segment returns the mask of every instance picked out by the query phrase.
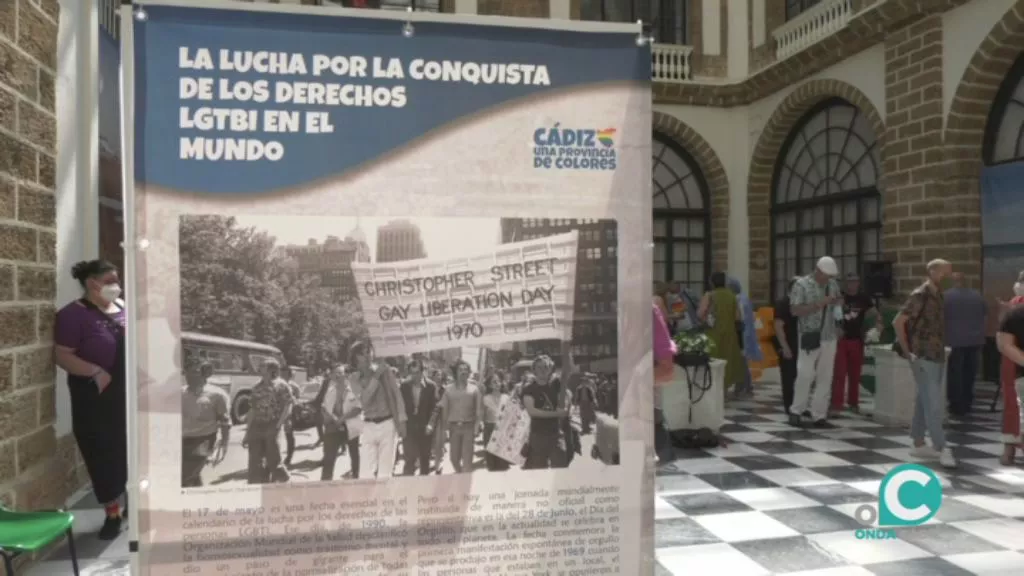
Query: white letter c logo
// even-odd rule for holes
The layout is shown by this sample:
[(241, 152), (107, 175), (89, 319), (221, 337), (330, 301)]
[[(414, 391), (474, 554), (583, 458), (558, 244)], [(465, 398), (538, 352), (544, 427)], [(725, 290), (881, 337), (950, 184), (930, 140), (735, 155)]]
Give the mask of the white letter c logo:
[(906, 470), (890, 478), (884, 490), (885, 505), (894, 516), (906, 522), (915, 522), (920, 521), (932, 514), (932, 510), (926, 505), (922, 504), (912, 509), (905, 507), (900, 500), (899, 492), (903, 485), (910, 483), (916, 483), (923, 487), (927, 485), (932, 479), (929, 475), (917, 470)]

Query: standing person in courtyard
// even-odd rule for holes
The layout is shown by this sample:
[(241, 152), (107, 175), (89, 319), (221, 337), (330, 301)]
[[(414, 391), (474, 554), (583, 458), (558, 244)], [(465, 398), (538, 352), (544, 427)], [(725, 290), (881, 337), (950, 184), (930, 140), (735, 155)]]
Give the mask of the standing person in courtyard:
[(230, 399), (227, 393), (216, 386), (207, 384), (213, 373), (212, 365), (204, 362), (195, 373), (186, 374), (186, 385), (182, 390), (182, 487), (201, 487), (203, 484), (201, 474), (207, 463), (218, 464), (223, 461), (227, 454), (231, 424), (229, 412)]
[(974, 386), (979, 365), (981, 349), (985, 342), (985, 328), (987, 313), (987, 306), (980, 292), (966, 286), (963, 273), (953, 273), (952, 278), (952, 287), (945, 291), (944, 296), (945, 332), (946, 344), (952, 349), (948, 360), (947, 383), (947, 397), (949, 412), (953, 417), (965, 417), (971, 410), (974, 397)]
[(763, 358), (758, 339), (756, 325), (756, 319), (752, 302), (742, 290), (742, 286), (738, 279), (730, 277), (726, 282), (736, 296), (741, 314), (742, 330), (740, 337), (744, 358), (745, 377), (742, 386), (737, 386), (735, 393), (736, 397), (744, 396), (748, 397), (754, 394), (752, 375), (750, 362), (760, 362)]
[(362, 464), (361, 477), (366, 478), (389, 478), (393, 476), (396, 452), (396, 441), (406, 435), (407, 415), (394, 371), (385, 363), (375, 364), (372, 348), (368, 342), (358, 341), (349, 348), (349, 364), (354, 370), (349, 379), (349, 384), (359, 399), (363, 412), (364, 425), (360, 440)]
[[(1003, 465), (1008, 466), (1013, 464), (1017, 449), (1024, 448), (1024, 421), (1024, 399), (1018, 391), (1016, 386), (1018, 367), (1004, 352), (1000, 365), (1000, 386), (1003, 397), (1003, 423), (1002, 428), (1004, 451), (1000, 461)], [(1021, 271), (1013, 288), (1014, 297), (1007, 302), (1000, 302), (1000, 324), (1015, 309), (1024, 307), (1024, 271)], [(1016, 343), (1018, 348), (1022, 347), (1023, 342), (1018, 339)]]
[(270, 482), (282, 463), (281, 449), (279, 438), (287, 420), (290, 416), (293, 403), (292, 393), (285, 381), (280, 378), (280, 366), (276, 360), (267, 359), (262, 366), (263, 375), (261, 381), (252, 388), (250, 398), (250, 410), (247, 416), (247, 427), (242, 442), (243, 448), (248, 448), (248, 484), (262, 484)]
[(797, 325), (799, 320), (792, 314), (789, 296), (795, 284), (799, 277), (793, 277), (787, 285), (785, 294), (775, 303), (774, 312), (774, 330), (773, 343), (779, 357), (779, 364), (784, 412), (788, 415), (794, 396), (794, 386), (797, 375), (797, 353), (799, 349)]
[(700, 321), (710, 327), (708, 334), (715, 345), (713, 357), (726, 361), (723, 395), (731, 385), (741, 389), (746, 377), (746, 364), (743, 354), (738, 323), (742, 321), (742, 311), (736, 295), (727, 286), (727, 278), (724, 272), (713, 272), (710, 278), (711, 290), (702, 297), (698, 314)]
[(99, 534), (100, 540), (114, 540), (120, 533), (124, 514), (120, 502), (127, 483), (127, 451), (125, 335), (125, 315), (117, 269), (103, 259), (76, 263), (71, 272), (83, 289), (82, 297), (68, 304), (57, 313), (54, 331), (56, 365), (66, 371), (71, 404), (72, 430), (87, 469), (95, 496), (105, 510), (105, 520)]
[[(861, 291), (861, 282), (857, 273), (849, 273), (846, 277), (845, 285), (842, 296), (842, 319), (840, 323), (840, 336), (837, 343), (831, 401), (831, 411), (833, 416), (837, 416), (842, 411), (845, 397), (847, 407), (854, 413), (859, 413), (859, 396), (861, 376), (865, 351), (865, 326), (867, 313), (875, 309), (874, 303), (870, 297)], [(881, 316), (876, 314), (875, 326), (881, 331)]]
[(483, 426), (484, 416), (483, 394), (477, 386), (470, 382), (471, 368), (464, 360), (457, 360), (451, 367), (454, 383), (446, 388), (439, 404), (441, 411), (440, 423), (448, 432), (450, 457), (455, 473), (473, 472), (475, 438)]
[[(664, 386), (672, 381), (675, 369), (674, 358), (678, 349), (671, 337), (666, 322), (658, 306), (654, 304), (652, 323), (654, 367), (654, 445), (656, 461), (660, 464), (666, 464), (674, 460), (675, 453), (664, 423), (664, 415), (662, 407), (660, 387)], [(612, 389), (612, 395), (618, 392)]]
[(833, 258), (825, 256), (817, 261), (814, 272), (799, 279), (794, 285), (790, 295), (791, 312), (798, 318), (798, 336), (797, 377), (794, 388), (794, 399), (789, 412), (789, 420), (792, 425), (803, 426), (805, 418), (813, 421), (816, 426), (825, 426), (828, 407), (832, 388), (835, 357), (837, 346), (837, 322), (842, 313), (839, 287), (835, 279), (839, 273), (837, 265)]
[[(947, 445), (943, 428), (944, 406), (941, 390), (944, 370), (946, 366), (945, 339), (945, 308), (943, 292), (949, 281), (952, 271), (951, 263), (937, 258), (927, 264), (927, 280), (919, 287), (913, 291), (893, 323), (898, 343), (904, 356), (910, 363), (916, 386), (915, 409), (911, 425), (911, 436), (914, 442), (913, 457), (925, 459), (938, 459), (944, 467), (956, 467), (956, 461), (950, 449)], [(928, 447), (925, 441), (926, 429), (933, 446)]]

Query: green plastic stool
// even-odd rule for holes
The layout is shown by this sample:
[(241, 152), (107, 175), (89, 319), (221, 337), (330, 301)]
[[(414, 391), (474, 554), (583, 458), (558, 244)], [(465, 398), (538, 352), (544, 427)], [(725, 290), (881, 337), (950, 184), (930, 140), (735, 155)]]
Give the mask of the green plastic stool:
[(14, 576), (14, 559), (22, 554), (38, 552), (66, 534), (74, 576), (80, 576), (72, 529), (74, 517), (72, 513), (61, 511), (20, 512), (8, 510), (0, 506), (0, 554), (3, 558), (7, 576)]

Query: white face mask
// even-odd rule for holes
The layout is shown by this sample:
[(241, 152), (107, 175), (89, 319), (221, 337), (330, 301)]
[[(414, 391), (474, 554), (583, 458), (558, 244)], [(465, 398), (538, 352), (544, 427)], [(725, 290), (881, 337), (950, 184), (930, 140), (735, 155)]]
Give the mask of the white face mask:
[(100, 291), (100, 296), (105, 300), (109, 302), (113, 302), (119, 298), (122, 292), (120, 286), (117, 284), (107, 284), (102, 287)]
[(1016, 296), (1020, 297), (1024, 297), (1024, 283), (1019, 282), (1014, 284), (1014, 292)]

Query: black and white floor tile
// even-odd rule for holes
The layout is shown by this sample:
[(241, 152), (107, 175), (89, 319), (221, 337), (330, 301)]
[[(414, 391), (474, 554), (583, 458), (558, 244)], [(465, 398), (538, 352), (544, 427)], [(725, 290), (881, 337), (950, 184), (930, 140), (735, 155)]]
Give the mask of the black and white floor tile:
[[(899, 576), (1024, 575), (1024, 467), (1005, 468), (998, 463), (1001, 413), (987, 411), (988, 401), (979, 401), (980, 410), (964, 420), (947, 424), (948, 438), (961, 462), (959, 469), (946, 470), (933, 463), (944, 484), (944, 503), (935, 518), (919, 527), (898, 530), (895, 540), (857, 540), (855, 532), (860, 526), (853, 514), (862, 503), (875, 504), (882, 476), (898, 464), (915, 461), (910, 455), (912, 444), (906, 429), (879, 425), (864, 416), (848, 414), (834, 421), (831, 428), (798, 430), (785, 423), (778, 384), (763, 383), (752, 400), (728, 403), (723, 434), (729, 445), (709, 450), (678, 451), (678, 459), (658, 470), (656, 504), (657, 576), (768, 576)], [(870, 397), (861, 407), (866, 415), (872, 410)]]

